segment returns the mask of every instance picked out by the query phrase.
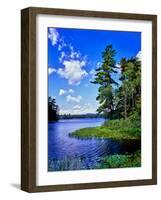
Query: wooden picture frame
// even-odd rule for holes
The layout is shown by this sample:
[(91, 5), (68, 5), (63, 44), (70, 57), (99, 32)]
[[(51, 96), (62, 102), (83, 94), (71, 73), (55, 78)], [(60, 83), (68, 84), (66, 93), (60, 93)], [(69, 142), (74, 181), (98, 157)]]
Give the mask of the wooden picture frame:
[[(147, 185), (152, 185), (157, 184), (157, 16), (155, 15), (140, 14), (122, 13), (105, 12), (91, 11), (75, 10), (71, 10), (48, 8), (42, 8), (30, 7), (22, 10), (21, 13), (21, 189), (28, 192), (42, 192), (51, 191), (66, 190), (89, 189), (99, 188), (118, 187), (128, 186)], [(36, 19), (37, 15), (53, 15), (85, 17), (105, 19), (108, 18), (117, 19), (121, 20), (122, 19), (141, 21), (147, 21), (152, 22), (152, 178), (148, 179), (115, 181), (103, 182), (82, 183), (49, 185), (37, 186), (36, 181), (36, 144), (37, 140), (36, 133), (36, 75), (37, 72), (36, 67)]]

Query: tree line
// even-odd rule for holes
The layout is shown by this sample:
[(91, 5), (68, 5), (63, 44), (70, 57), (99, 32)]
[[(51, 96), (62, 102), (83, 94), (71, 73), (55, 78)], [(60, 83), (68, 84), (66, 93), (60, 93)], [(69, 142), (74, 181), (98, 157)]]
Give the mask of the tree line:
[[(98, 95), (96, 98), (100, 105), (97, 109), (98, 113), (103, 113), (105, 118), (114, 119), (118, 119), (122, 118), (126, 119), (130, 116), (134, 116), (140, 119), (141, 113), (141, 62), (136, 56), (131, 58), (122, 58), (118, 64), (116, 64), (115, 55), (116, 57), (116, 52), (113, 48), (112, 45), (108, 45), (102, 53), (102, 64), (96, 69), (95, 78), (91, 83), (99, 85), (98, 91)], [(118, 72), (120, 77), (118, 82), (113, 78), (114, 74), (118, 74)]]
[(59, 114), (59, 107), (56, 103), (56, 99), (51, 97), (52, 96), (48, 97), (48, 121), (58, 121), (60, 119), (70, 119), (85, 118), (99, 118), (104, 116), (102, 114), (94, 113), (96, 114), (91, 113), (83, 114)]

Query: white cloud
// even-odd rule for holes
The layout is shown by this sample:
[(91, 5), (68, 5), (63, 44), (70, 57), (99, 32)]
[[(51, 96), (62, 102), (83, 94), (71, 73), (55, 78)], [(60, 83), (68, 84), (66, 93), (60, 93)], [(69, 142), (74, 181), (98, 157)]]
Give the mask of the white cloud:
[(86, 64), (84, 60), (83, 61), (75, 60), (66, 60), (63, 62), (64, 68), (59, 68), (57, 72), (60, 76), (68, 80), (68, 83), (71, 85), (79, 85), (81, 80), (86, 76), (89, 74), (82, 68), (86, 65), (84, 64)]
[(60, 89), (59, 92), (60, 97), (61, 96), (67, 93), (67, 91), (63, 89)]
[(95, 75), (95, 73), (96, 73), (94, 69), (93, 69), (88, 73), (91, 75)]
[(50, 39), (53, 46), (54, 46), (58, 43), (59, 35), (59, 34), (55, 28), (49, 28), (48, 38)]
[(96, 72), (95, 69), (93, 69), (88, 73), (91, 75), (92, 79), (96, 78), (95, 77)]
[(81, 106), (77, 105), (76, 104), (73, 108), (76, 110), (80, 110), (81, 108)]
[(59, 90), (59, 95), (62, 96), (68, 93), (73, 94), (74, 92), (74, 90), (72, 89), (67, 90), (69, 91), (62, 89)]
[(62, 47), (60, 43), (58, 46), (58, 51), (61, 51), (62, 49)]
[(67, 95), (66, 99), (68, 103), (69, 102), (75, 102), (79, 103), (82, 99), (82, 97), (80, 95), (78, 96)]
[(70, 53), (69, 58), (73, 59), (77, 59), (81, 57), (81, 56), (80, 52), (74, 50), (74, 48), (70, 43), (70, 46), (69, 47), (71, 52)]
[(48, 73), (49, 75), (53, 73), (54, 72), (56, 72), (56, 69), (49, 67), (48, 69)]
[(65, 45), (67, 49), (68, 47), (68, 51), (65, 53), (66, 52), (62, 51), (60, 56), (59, 59), (59, 60), (62, 64), (63, 60), (63, 59), (70, 60), (80, 60), (81, 58), (81, 53), (79, 51), (75, 51), (73, 46), (70, 44), (69, 45), (65, 43), (63, 45), (61, 44), (58, 45), (58, 50), (61, 51)]
[(96, 67), (97, 65), (97, 68), (101, 66), (102, 63), (101, 62), (97, 62)]
[(63, 38), (60, 38), (58, 47), (58, 51), (61, 51), (64, 47), (68, 46), (67, 45), (64, 40)]
[(141, 53), (142, 55), (141, 51), (139, 51), (136, 56), (136, 59), (137, 57), (140, 62), (141, 60)]
[(61, 63), (66, 56), (65, 52), (63, 51), (62, 50), (61, 55), (59, 58), (59, 60)]
[(74, 51), (74, 47), (70, 44), (68, 45), (71, 51)]
[(79, 52), (73, 51), (72, 51), (70, 55), (70, 58), (75, 59), (75, 58), (79, 58), (80, 56)]
[(74, 93), (74, 90), (73, 89), (69, 89), (68, 92), (72, 94)]
[(88, 73), (91, 75), (89, 80), (92, 81), (95, 79), (95, 75), (96, 73), (95, 69), (93, 69)]
[[(85, 56), (82, 57), (81, 53), (80, 52), (75, 50), (71, 43), (66, 43), (66, 42), (63, 37), (60, 36), (58, 32), (55, 28), (49, 28), (48, 36), (51, 41), (53, 46), (57, 44), (58, 44), (58, 51), (60, 51), (60, 53), (59, 62), (64, 66), (58, 69), (59, 70), (49, 69), (49, 74), (56, 72), (62, 77), (68, 80), (68, 84), (73, 85), (79, 85), (81, 80), (86, 76), (88, 75), (87, 71), (84, 68), (86, 64), (86, 61), (87, 57)], [(66, 51), (63, 49), (65, 46)]]
[(91, 103), (93, 104), (89, 103), (85, 103), (87, 104), (77, 105), (76, 105), (72, 107), (68, 106), (69, 107), (60, 107), (60, 114), (70, 114), (68, 113), (73, 114), (83, 114), (92, 113), (96, 113), (97, 106), (96, 103)]

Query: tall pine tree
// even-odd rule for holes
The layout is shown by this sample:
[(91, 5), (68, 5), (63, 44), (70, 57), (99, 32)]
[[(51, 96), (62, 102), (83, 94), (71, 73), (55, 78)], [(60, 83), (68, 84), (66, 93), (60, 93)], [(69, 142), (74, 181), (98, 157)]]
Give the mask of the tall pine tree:
[(105, 50), (102, 54), (102, 57), (103, 61), (101, 66), (96, 69), (95, 80), (90, 83), (97, 84), (99, 84), (98, 95), (96, 99), (97, 100), (98, 100), (100, 105), (98, 109), (96, 110), (100, 113), (103, 113), (106, 118), (108, 118), (112, 119), (114, 115), (115, 108), (114, 101), (114, 93), (113, 91), (114, 85), (118, 85), (112, 77), (112, 73), (117, 73), (116, 68), (117, 68), (116, 65), (115, 60), (114, 58), (116, 53), (112, 46), (113, 45), (109, 45), (107, 46), (106, 46)]

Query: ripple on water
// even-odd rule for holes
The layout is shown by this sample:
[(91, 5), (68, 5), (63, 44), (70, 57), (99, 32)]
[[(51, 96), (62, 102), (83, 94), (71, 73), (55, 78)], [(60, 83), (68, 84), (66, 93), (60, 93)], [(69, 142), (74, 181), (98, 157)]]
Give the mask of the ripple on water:
[(109, 139), (94, 139), (96, 138), (88, 139), (80, 139), (69, 137), (69, 133), (81, 128), (90, 127), (101, 126), (105, 119), (93, 118), (95, 119), (80, 119), (64, 120), (60, 120), (60, 122), (54, 123), (49, 123), (48, 128), (48, 158), (49, 171), (70, 170), (90, 169), (97, 168), (100, 161), (102, 157), (114, 154), (118, 154), (131, 153), (137, 150), (140, 146), (140, 141), (133, 141), (133, 144), (127, 140), (128, 141), (120, 141)]

